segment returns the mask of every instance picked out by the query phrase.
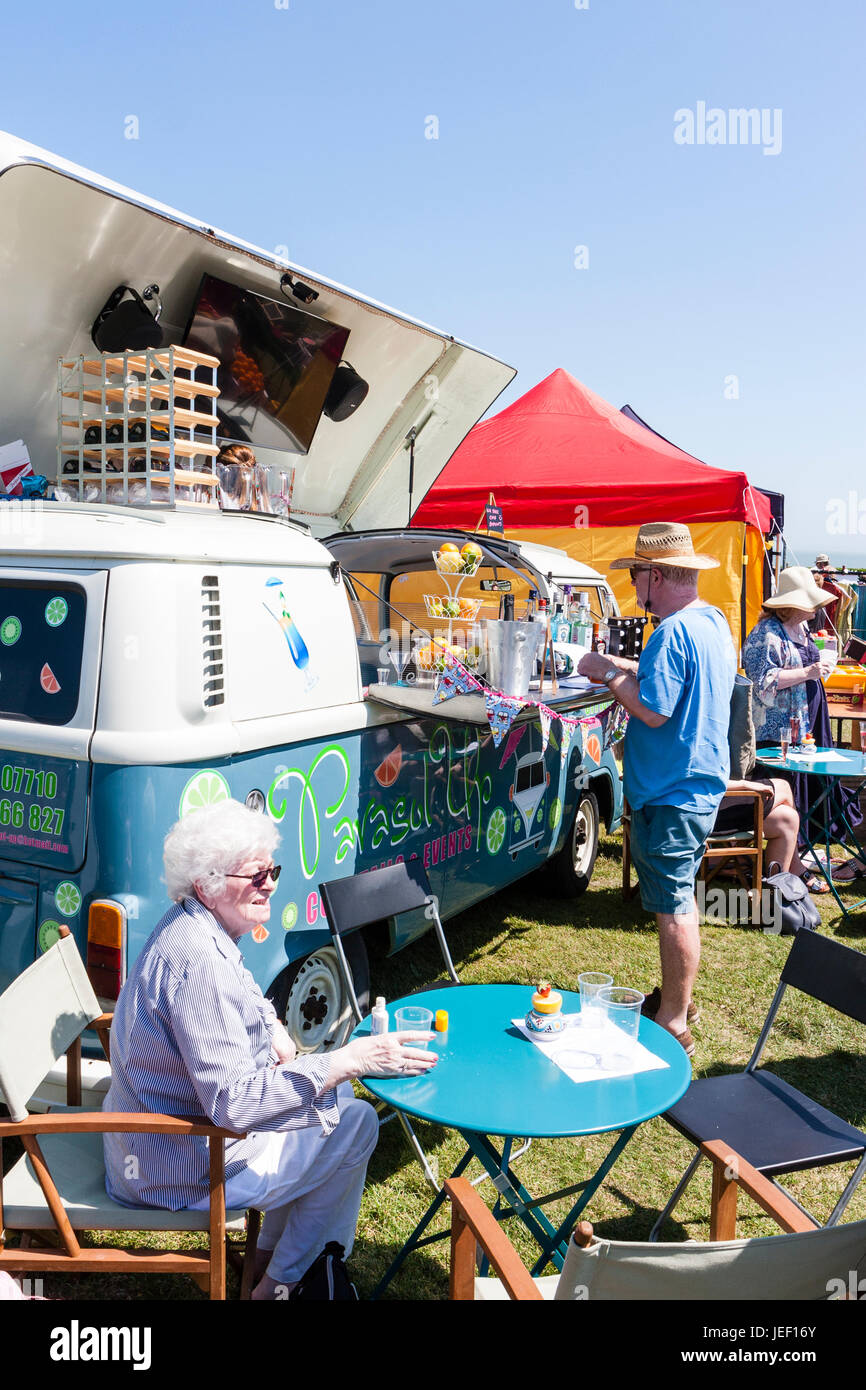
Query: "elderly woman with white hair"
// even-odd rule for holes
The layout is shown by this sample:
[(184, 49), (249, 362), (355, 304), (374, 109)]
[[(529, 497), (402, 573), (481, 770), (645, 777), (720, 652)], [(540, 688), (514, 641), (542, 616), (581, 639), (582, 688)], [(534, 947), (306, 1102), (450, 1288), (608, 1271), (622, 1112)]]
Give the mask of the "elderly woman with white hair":
[[(238, 939), (269, 919), (271, 896), (281, 868), (272, 861), (280, 836), (270, 819), (231, 800), (188, 815), (171, 829), (163, 846), (166, 886), (175, 905), (163, 916), (135, 961), (117, 1002), (112, 1033), (112, 1080), (103, 1108), (112, 1111), (147, 1111), (204, 1118), (247, 1137), (226, 1143), (226, 1200), (231, 1208), (254, 1206), (264, 1210), (253, 1299), (284, 1297), (331, 1239), (351, 1252), (369, 1156), (375, 1146), (379, 1124), (372, 1106), (354, 1097), (349, 1081), (359, 1076), (417, 1075), (435, 1064), (435, 1054), (403, 1044), (431, 1037), (426, 1033), (396, 1033), (356, 1040), (328, 1054), (297, 1056), (294, 1044), (242, 962)], [(209, 1153), (205, 1137), (111, 1134), (105, 1136), (107, 1188), (113, 1199), (130, 1206), (207, 1209)]]

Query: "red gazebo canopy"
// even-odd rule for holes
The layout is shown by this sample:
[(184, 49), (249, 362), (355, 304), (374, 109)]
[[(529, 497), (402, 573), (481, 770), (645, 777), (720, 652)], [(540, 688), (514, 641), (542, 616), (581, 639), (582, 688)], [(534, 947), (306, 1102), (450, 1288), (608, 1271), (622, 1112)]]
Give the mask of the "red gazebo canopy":
[(491, 489), (504, 511), (507, 529), (574, 526), (576, 505), (587, 508), (589, 526), (637, 525), (650, 520), (675, 520), (685, 522), (744, 521), (766, 534), (770, 526), (769, 500), (750, 485), (745, 473), (709, 467), (637, 423), (559, 368), (511, 405), (473, 428), (438, 477), (413, 515), (413, 525), (474, 528)]

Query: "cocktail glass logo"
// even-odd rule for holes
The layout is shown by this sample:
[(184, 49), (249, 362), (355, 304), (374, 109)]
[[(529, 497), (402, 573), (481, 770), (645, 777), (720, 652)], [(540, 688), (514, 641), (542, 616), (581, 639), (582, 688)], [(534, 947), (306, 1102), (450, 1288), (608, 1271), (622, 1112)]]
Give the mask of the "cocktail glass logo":
[[(724, 888), (717, 884), (708, 884), (702, 879), (696, 884), (696, 899), (699, 912), (704, 919), (714, 924), (724, 925), (729, 922), (751, 923), (753, 910), (753, 891), (744, 887)], [(782, 917), (781, 908), (776, 895), (772, 889), (762, 888), (760, 892), (758, 923), (765, 934), (782, 934)]]
[(826, 504), (825, 531), (831, 535), (866, 535), (866, 496), (861, 497), (856, 490), (850, 489), (846, 498), (829, 498)]
[(761, 145), (763, 155), (777, 156), (782, 150), (782, 108), (728, 108), (709, 107), (705, 101), (697, 101), (695, 109), (681, 108), (674, 113), (674, 142), (681, 145)]

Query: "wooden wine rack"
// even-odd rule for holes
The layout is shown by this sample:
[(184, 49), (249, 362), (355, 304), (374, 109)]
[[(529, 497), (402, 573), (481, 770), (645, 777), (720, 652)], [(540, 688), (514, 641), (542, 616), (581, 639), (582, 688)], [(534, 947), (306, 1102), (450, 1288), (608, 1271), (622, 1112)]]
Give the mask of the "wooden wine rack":
[[(216, 470), (218, 417), (216, 411), (218, 358), (174, 345), (142, 352), (107, 353), (95, 358), (61, 359), (58, 365), (58, 424), (57, 431), (58, 485), (76, 499), (126, 503), (133, 505), (173, 506), (178, 503), (216, 506), (218, 501), (218, 480)], [(193, 408), (197, 397), (210, 402), (210, 412)], [(98, 440), (87, 441), (86, 431), (98, 430)]]

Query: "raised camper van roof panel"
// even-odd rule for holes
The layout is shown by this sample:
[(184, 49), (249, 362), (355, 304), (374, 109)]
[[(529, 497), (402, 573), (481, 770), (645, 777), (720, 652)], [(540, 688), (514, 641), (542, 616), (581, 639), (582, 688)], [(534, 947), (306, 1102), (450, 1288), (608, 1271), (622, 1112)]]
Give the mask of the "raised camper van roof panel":
[(408, 517), (409, 430), (416, 429), (414, 509), (464, 437), (513, 378), (515, 369), (445, 333), (330, 280), (16, 138), (0, 132), (0, 300), (3, 304), (0, 356), (2, 442), (23, 438), (37, 472), (56, 478), (57, 362), (95, 353), (89, 329), (110, 293), (119, 284), (160, 286), (166, 344), (181, 341), (203, 273), (211, 274), (263, 295), (279, 299), (281, 275), (288, 269), (318, 291), (314, 312), (349, 329), (345, 358), (370, 386), (368, 397), (350, 418), (338, 424), (323, 416), (306, 456), (256, 448), (260, 461), (292, 470), (292, 512), (319, 536), (342, 529), (405, 524)]
[(0, 567), (9, 559), (44, 564), (46, 555), (60, 557), (94, 569), (116, 562), (135, 561), (255, 565), (270, 564), (307, 568), (329, 568), (334, 557), (305, 530), (251, 514), (221, 513), (215, 510), (177, 510), (81, 503), (24, 503), (0, 501)]

